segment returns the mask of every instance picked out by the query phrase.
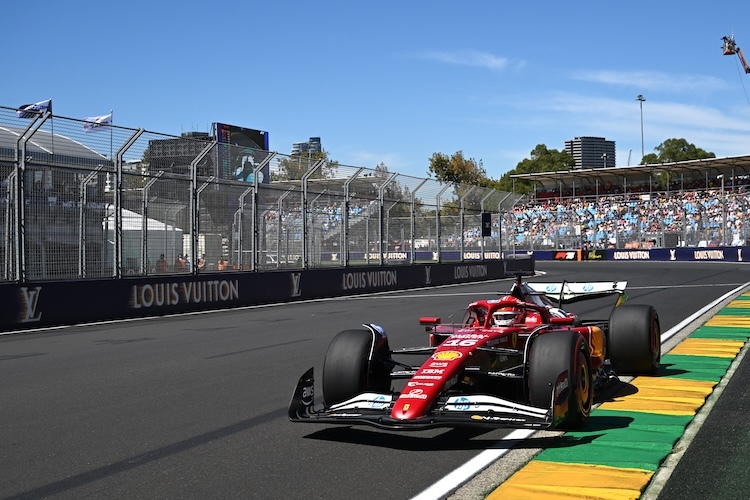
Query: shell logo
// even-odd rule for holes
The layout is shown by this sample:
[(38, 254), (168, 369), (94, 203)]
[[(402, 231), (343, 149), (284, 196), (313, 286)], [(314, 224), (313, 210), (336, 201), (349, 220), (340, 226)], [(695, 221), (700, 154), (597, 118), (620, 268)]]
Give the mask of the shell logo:
[(437, 352), (431, 357), (436, 360), (451, 361), (462, 357), (462, 353), (457, 351), (440, 351), (442, 352)]

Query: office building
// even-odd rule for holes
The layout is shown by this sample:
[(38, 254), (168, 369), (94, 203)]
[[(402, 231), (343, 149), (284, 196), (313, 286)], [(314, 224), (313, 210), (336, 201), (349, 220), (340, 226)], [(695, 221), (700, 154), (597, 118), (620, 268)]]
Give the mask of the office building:
[(565, 150), (572, 155), (575, 160), (575, 169), (583, 169), (612, 167), (616, 167), (616, 152), (615, 141), (610, 141), (600, 137), (591, 137), (583, 136), (565, 142)]
[(321, 137), (310, 137), (309, 141), (305, 142), (295, 143), (293, 145), (291, 155), (312, 156), (322, 152)]

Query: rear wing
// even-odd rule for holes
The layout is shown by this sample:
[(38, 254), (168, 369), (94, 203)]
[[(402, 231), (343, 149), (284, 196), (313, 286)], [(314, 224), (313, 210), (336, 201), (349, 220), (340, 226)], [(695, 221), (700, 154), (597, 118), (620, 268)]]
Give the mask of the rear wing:
[(525, 283), (534, 293), (543, 294), (553, 301), (559, 304), (571, 303), (614, 295), (619, 295), (618, 300), (618, 305), (626, 299), (624, 291), (628, 281), (613, 281), (611, 282), (579, 282), (543, 283)]

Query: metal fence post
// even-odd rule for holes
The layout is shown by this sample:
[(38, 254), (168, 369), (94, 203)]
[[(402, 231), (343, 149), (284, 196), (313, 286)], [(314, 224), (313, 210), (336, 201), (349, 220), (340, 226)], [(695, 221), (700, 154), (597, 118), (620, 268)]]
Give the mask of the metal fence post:
[[(241, 257), (243, 253), (244, 245), (244, 225), (245, 199), (248, 194), (252, 193), (251, 201), (255, 204), (256, 196), (255, 191), (257, 188), (254, 182), (254, 185), (248, 188), (240, 195), (239, 199), (237, 231), (238, 235), (238, 250), (240, 257), (239, 265), (243, 265)], [(251, 244), (253, 256), (250, 260), (250, 268), (253, 272), (257, 266), (257, 259), (255, 255), (256, 247)], [(257, 232), (255, 228), (257, 221), (257, 217), (253, 217), (253, 236)], [(256, 240), (254, 236), (252, 240)]]
[(104, 168), (100, 164), (96, 169), (89, 173), (81, 182), (79, 189), (79, 269), (78, 278), (86, 278), (86, 261), (87, 257), (86, 244), (86, 233), (87, 227), (85, 223), (85, 208), (87, 204), (87, 184)]
[(410, 251), (410, 262), (413, 264), (416, 260), (416, 250), (415, 245), (416, 241), (415, 237), (416, 233), (416, 194), (419, 189), (429, 180), (424, 178), (414, 189), (411, 194), (410, 219), (411, 226)]
[(211, 185), (215, 178), (214, 176), (210, 176), (198, 189), (194, 191), (194, 196), (190, 198), (192, 202), (194, 197), (194, 206), (192, 211), (191, 209), (191, 217), (193, 220), (191, 224), (192, 231), (191, 238), (191, 274), (195, 275), (198, 271), (198, 252), (197, 248), (199, 241), (198, 234), (199, 226), (198, 222), (199, 216), (199, 209), (200, 195), (205, 189)]
[(115, 220), (115, 224), (114, 233), (115, 237), (114, 258), (114, 277), (119, 280), (122, 276), (122, 229), (123, 224), (122, 215), (123, 169), (123, 158), (124, 154), (136, 141), (145, 131), (144, 129), (137, 129), (121, 148), (117, 152), (115, 156), (115, 166), (116, 170), (115, 181), (116, 185), (115, 190), (115, 204), (114, 208)]
[[(389, 177), (378, 189), (379, 213), (379, 247), (380, 252), (379, 261), (380, 265), (383, 265), (385, 258), (388, 243), (387, 242), (388, 234), (384, 234), (385, 218), (386, 214), (384, 205), (385, 189), (389, 183), (393, 181), (398, 175), (397, 173), (392, 173)], [(384, 242), (386, 247), (384, 250)]]
[(26, 144), (39, 129), (52, 115), (50, 111), (46, 111), (42, 117), (41, 121), (37, 123), (40, 116), (35, 116), (33, 120), (19, 137), (16, 143), (15, 154), (16, 159), (15, 166), (16, 196), (16, 246), (16, 281), (23, 284), (26, 280), (26, 273), (25, 258), (26, 254), (25, 229), (25, 188), (26, 152)]
[(202, 151), (190, 162), (191, 188), (190, 207), (191, 241), (191, 254), (190, 261), (192, 269), (189, 272), (196, 275), (198, 267), (198, 253), (197, 248), (198, 244), (199, 196), (200, 192), (207, 187), (213, 180), (215, 176), (211, 176), (199, 189), (197, 185), (197, 167), (199, 162), (203, 160), (208, 154), (219, 142), (215, 141), (206, 145)]
[(365, 168), (360, 167), (357, 171), (346, 180), (344, 184), (344, 200), (342, 214), (343, 222), (343, 227), (340, 252), (340, 262), (342, 262), (345, 268), (349, 266), (349, 233), (350, 225), (349, 214), (351, 198), (350, 185), (359, 175)]
[(163, 171), (159, 171), (150, 179), (146, 182), (143, 188), (142, 201), (142, 227), (141, 250), (141, 273), (146, 276), (150, 271), (146, 266), (148, 259), (148, 210), (149, 206), (148, 199), (148, 194), (151, 187), (164, 173)]
[(303, 269), (309, 269), (309, 253), (308, 230), (308, 222), (307, 218), (308, 210), (308, 195), (307, 197), (308, 182), (311, 176), (324, 164), (325, 160), (320, 159), (301, 177), (302, 187), (302, 234), (303, 256)]
[(464, 261), (465, 240), (464, 236), (465, 226), (464, 214), (465, 212), (465, 201), (468, 196), (478, 187), (473, 185), (460, 199), (460, 216), (459, 222), (460, 228), (459, 233), (460, 243), (459, 247), (460, 251), (460, 261)]
[(440, 218), (441, 202), (441, 198), (443, 193), (451, 187), (451, 185), (446, 185), (438, 194), (436, 197), (436, 232), (437, 254), (437, 262), (442, 263), (441, 238), (441, 222)]

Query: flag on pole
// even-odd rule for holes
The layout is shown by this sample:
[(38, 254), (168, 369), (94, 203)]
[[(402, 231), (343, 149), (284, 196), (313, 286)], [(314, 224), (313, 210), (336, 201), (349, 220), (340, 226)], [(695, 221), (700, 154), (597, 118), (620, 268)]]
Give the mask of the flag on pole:
[(85, 132), (93, 132), (111, 129), (112, 121), (112, 112), (108, 113), (110, 114), (100, 116), (84, 118), (84, 122), (83, 127)]
[(17, 110), (17, 114), (18, 118), (33, 118), (48, 111), (51, 113), (52, 111), (52, 103), (51, 99), (50, 99), (33, 104), (27, 104), (20, 106)]

